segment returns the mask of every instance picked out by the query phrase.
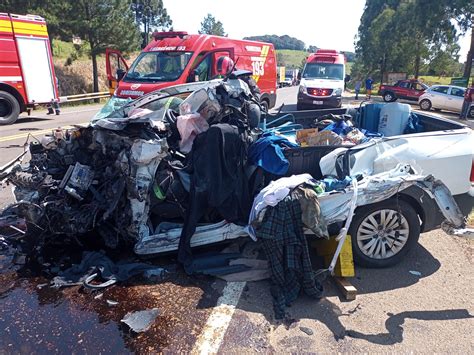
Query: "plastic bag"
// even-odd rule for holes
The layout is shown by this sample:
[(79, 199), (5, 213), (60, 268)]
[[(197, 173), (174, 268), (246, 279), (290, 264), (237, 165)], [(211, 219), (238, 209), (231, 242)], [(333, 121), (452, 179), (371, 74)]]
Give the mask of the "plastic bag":
[(182, 115), (177, 117), (177, 127), (181, 137), (179, 144), (181, 152), (185, 153), (189, 153), (191, 151), (193, 142), (196, 136), (201, 133), (206, 131), (209, 127), (209, 125), (204, 117), (197, 113), (190, 114)]

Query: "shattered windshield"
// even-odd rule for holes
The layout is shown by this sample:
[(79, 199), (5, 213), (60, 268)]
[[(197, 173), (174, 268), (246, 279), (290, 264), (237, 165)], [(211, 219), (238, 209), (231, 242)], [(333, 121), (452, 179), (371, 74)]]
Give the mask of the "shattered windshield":
[(187, 65), (193, 53), (191, 52), (142, 52), (134, 62), (123, 80), (126, 82), (160, 82), (175, 81), (180, 77)]
[(304, 69), (303, 78), (308, 79), (324, 79), (343, 80), (343, 64), (321, 63), (307, 63)]

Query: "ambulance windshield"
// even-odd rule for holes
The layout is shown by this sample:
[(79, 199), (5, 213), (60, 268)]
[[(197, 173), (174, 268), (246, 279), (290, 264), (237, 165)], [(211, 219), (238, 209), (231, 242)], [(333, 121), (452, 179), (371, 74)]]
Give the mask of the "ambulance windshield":
[(157, 51), (155, 52), (144, 52), (139, 55), (130, 68), (124, 79), (125, 82), (164, 82), (177, 80), (181, 75), (186, 67), (192, 55), (192, 52), (168, 52), (170, 51), (163, 52)]
[(343, 80), (343, 64), (321, 63), (307, 63), (304, 69), (303, 78), (308, 79), (326, 79), (339, 80)]

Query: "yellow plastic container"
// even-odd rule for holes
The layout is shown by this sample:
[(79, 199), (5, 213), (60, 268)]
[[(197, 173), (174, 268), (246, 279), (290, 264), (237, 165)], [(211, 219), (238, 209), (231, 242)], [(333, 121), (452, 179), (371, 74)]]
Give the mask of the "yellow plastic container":
[[(352, 247), (351, 236), (347, 235), (340, 254), (337, 260), (334, 272), (335, 276), (344, 277), (355, 277), (355, 270), (352, 251)], [(317, 254), (322, 257), (324, 257), (325, 266), (328, 267), (331, 262), (337, 247), (338, 242), (336, 241), (335, 237), (332, 237), (328, 240), (319, 240), (312, 243), (312, 247), (316, 249)]]

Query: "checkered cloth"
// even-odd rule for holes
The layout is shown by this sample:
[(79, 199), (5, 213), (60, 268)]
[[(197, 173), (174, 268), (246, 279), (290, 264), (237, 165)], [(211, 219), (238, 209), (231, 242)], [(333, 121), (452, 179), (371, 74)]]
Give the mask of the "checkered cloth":
[(311, 264), (307, 242), (303, 232), (302, 213), (297, 194), (292, 193), (274, 207), (267, 207), (266, 211), (261, 224), (256, 231), (257, 238), (261, 240), (263, 248), (270, 265), (273, 285), (271, 290), (274, 301), (275, 318), (280, 319), (284, 317), (286, 307), (296, 300), (302, 288), (309, 297), (320, 298), (322, 295), (322, 286), (315, 279)]

